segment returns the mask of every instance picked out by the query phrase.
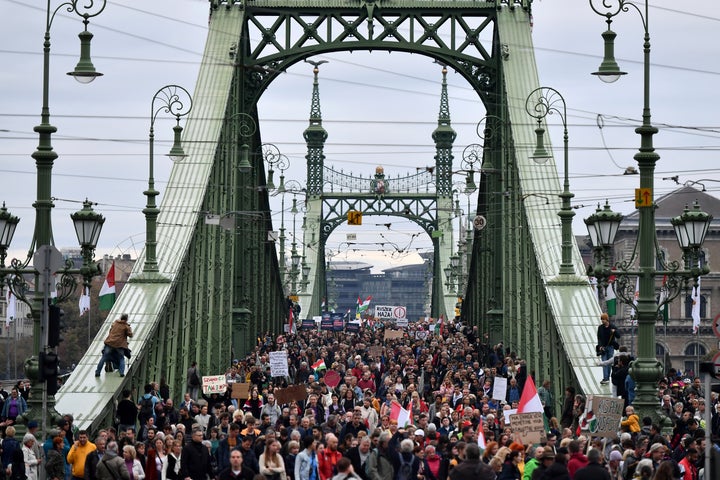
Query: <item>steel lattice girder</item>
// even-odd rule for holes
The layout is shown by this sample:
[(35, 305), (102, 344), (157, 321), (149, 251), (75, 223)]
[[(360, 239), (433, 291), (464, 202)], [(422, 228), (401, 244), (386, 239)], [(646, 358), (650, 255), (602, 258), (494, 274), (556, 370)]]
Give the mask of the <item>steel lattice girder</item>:
[(355, 194), (344, 195), (323, 194), (321, 237), (321, 241), (325, 243), (334, 229), (347, 220), (347, 213), (352, 210), (358, 211), (367, 216), (376, 215), (399, 216), (411, 220), (420, 226), (430, 235), (438, 229), (436, 212), (437, 202), (437, 197), (433, 195), (417, 195), (407, 194), (395, 196), (391, 194), (382, 196)]
[(498, 70), (498, 53), (496, 27), (498, 2), (454, 1), (392, 1), (388, 0), (300, 1), (255, 0), (244, 5), (245, 25), (243, 29), (242, 45), (232, 50), (231, 57), (237, 52), (239, 59), (238, 65), (246, 71), (254, 91), (246, 100), (253, 104), (276, 76), (298, 61), (318, 54), (339, 51), (365, 50), (398, 51), (423, 54), (441, 61), (462, 74), (481, 96), (494, 90)]

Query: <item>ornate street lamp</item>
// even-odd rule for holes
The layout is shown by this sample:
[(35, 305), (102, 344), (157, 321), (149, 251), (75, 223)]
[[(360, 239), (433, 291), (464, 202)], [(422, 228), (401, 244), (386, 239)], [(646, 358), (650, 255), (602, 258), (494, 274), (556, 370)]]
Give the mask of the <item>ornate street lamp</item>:
[[(99, 272), (98, 266), (92, 263), (92, 256), (98, 236), (82, 237), (81, 242), (83, 257), (83, 269), (72, 268), (71, 262), (65, 262), (53, 244), (51, 213), (54, 206), (52, 196), (52, 168), (57, 155), (52, 148), (52, 136), (57, 130), (50, 122), (49, 97), (49, 76), (51, 41), (50, 30), (58, 11), (74, 13), (83, 19), (84, 31), (79, 35), (81, 42), (81, 57), (75, 69), (67, 74), (86, 84), (102, 74), (96, 71), (90, 58), (90, 42), (93, 36), (87, 29), (90, 19), (100, 14), (106, 6), (106, 0), (83, 3), (77, 0), (64, 1), (54, 9), (47, 0), (43, 49), (42, 95), (41, 122), (34, 129), (39, 138), (37, 150), (30, 155), (36, 160), (37, 184), (34, 236), (25, 260), (13, 259), (7, 267), (5, 259), (19, 219), (9, 214), (4, 206), (0, 211), (0, 282), (6, 283), (15, 296), (30, 307), (33, 320), (33, 356), (25, 361), (25, 372), (32, 384), (28, 408), (17, 420), (21, 423), (37, 420), (43, 433), (47, 431), (47, 420), (55, 421), (59, 416), (54, 407), (54, 396), (57, 366), (57, 356), (54, 348), (48, 347), (48, 296), (52, 281), (49, 274), (57, 272), (61, 278), (56, 288), (59, 302), (74, 292), (77, 286), (73, 275), (83, 274), (86, 285), (90, 282), (89, 278)], [(34, 276), (33, 288), (24, 280), (27, 275)], [(54, 360), (46, 365), (40, 363), (40, 357)], [(45, 382), (41, 381), (41, 367), (48, 377)], [(87, 233), (96, 227), (99, 235), (100, 226), (90, 227), (81, 232)], [(104, 220), (101, 216), (95, 218), (101, 225)]]
[(572, 220), (575, 214), (571, 205), (571, 200), (575, 195), (570, 192), (569, 181), (569, 166), (567, 116), (566, 103), (563, 96), (556, 90), (550, 87), (541, 87), (532, 91), (526, 99), (525, 108), (528, 114), (536, 119), (538, 125), (536, 129), (536, 146), (532, 157), (536, 163), (543, 164), (552, 156), (545, 148), (543, 140), (545, 132), (541, 122), (549, 115), (558, 114), (563, 124), (563, 146), (564, 174), (563, 191), (558, 195), (562, 202), (558, 215), (561, 221), (562, 236), (561, 241), (561, 263), (559, 269), (559, 275), (569, 276), (575, 274), (572, 258), (572, 248), (574, 241), (572, 233)]
[(146, 208), (142, 210), (146, 219), (146, 232), (145, 261), (143, 267), (143, 273), (155, 273), (159, 272), (156, 253), (157, 243), (157, 221), (160, 211), (156, 204), (156, 198), (159, 193), (154, 186), (154, 125), (159, 113), (165, 113), (175, 116), (177, 124), (173, 127), (174, 135), (173, 145), (168, 155), (173, 161), (180, 161), (186, 157), (181, 141), (182, 128), (180, 124), (181, 117), (186, 116), (192, 110), (192, 99), (188, 91), (179, 85), (166, 85), (157, 91), (152, 98), (149, 135), (149, 162), (148, 189), (143, 193), (147, 198)]
[[(612, 273), (617, 276), (613, 286), (618, 297), (633, 305), (627, 295), (632, 287), (630, 276), (638, 277), (639, 294), (636, 306), (638, 329), (638, 358), (631, 364), (630, 373), (636, 384), (636, 395), (633, 406), (640, 417), (650, 416), (657, 423), (670, 421), (657, 407), (657, 383), (662, 375), (662, 366), (655, 357), (655, 325), (659, 309), (676, 297), (690, 281), (697, 282), (697, 277), (710, 272), (707, 265), (698, 265), (703, 236), (712, 217), (697, 209), (699, 223), (691, 226), (695, 235), (692, 245), (688, 238), (683, 250), (684, 265), (674, 262), (666, 262), (662, 255), (656, 251), (656, 236), (654, 190), (654, 169), (659, 157), (653, 146), (653, 135), (659, 131), (651, 124), (650, 97), (650, 46), (648, 0), (644, 1), (644, 8), (626, 0), (594, 0), (589, 0), (590, 6), (598, 15), (605, 17), (608, 28), (604, 34), (605, 52), (603, 63), (595, 74), (606, 81), (616, 81), (622, 74), (614, 58), (614, 32), (610, 29), (613, 18), (622, 12), (634, 9), (640, 16), (644, 30), (643, 57), (643, 101), (642, 124), (634, 130), (640, 135), (640, 148), (634, 157), (638, 164), (640, 175), (640, 187), (635, 192), (635, 205), (639, 213), (638, 236), (636, 250), (630, 260), (617, 263)], [(600, 232), (610, 235), (617, 229), (613, 224), (597, 218), (605, 211), (596, 213), (596, 217), (590, 222), (597, 230), (598, 239), (602, 245), (594, 245), (600, 249), (609, 238), (600, 237)], [(607, 256), (601, 252), (601, 265), (590, 268), (590, 273), (605, 281), (612, 272), (607, 267)], [(655, 294), (655, 278), (659, 276), (667, 276), (667, 295), (657, 304)], [(688, 218), (683, 216), (672, 224), (677, 232)], [(684, 232), (677, 234), (682, 244), (688, 234), (687, 227)], [(638, 269), (631, 268), (637, 257)], [(705, 227), (693, 228), (704, 222)]]

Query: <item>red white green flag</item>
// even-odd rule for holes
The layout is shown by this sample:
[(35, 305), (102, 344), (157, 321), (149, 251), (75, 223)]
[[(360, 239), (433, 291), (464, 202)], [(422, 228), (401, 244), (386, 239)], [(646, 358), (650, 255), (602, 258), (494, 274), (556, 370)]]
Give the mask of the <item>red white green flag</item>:
[(110, 310), (114, 304), (116, 296), (115, 281), (115, 266), (113, 262), (108, 272), (99, 294), (99, 309), (105, 311)]

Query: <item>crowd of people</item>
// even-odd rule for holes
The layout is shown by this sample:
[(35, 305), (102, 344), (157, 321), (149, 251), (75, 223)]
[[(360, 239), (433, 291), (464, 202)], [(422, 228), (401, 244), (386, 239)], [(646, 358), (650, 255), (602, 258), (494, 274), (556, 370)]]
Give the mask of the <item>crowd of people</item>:
[[(89, 432), (73, 429), (71, 417), (65, 417), (40, 447), (31, 433), (13, 444), (13, 421), (3, 416), (5, 428), (2, 457), (4, 474), (15, 480), (36, 480), (40, 468), (51, 480), (346, 480), (589, 480), (600, 479), (623, 480), (718, 479), (718, 475), (703, 475), (706, 430), (710, 429), (714, 439), (720, 438), (720, 416), (717, 395), (708, 406), (699, 379), (686, 379), (673, 369), (658, 383), (658, 405), (674, 423), (672, 434), (667, 434), (649, 418), (638, 418), (629, 399), (615, 439), (594, 438), (581, 428), (586, 398), (567, 385), (563, 399), (555, 399), (551, 380), (533, 378), (547, 423), (542, 442), (525, 445), (506, 422), (504, 410), (516, 408), (527, 379), (534, 377), (525, 362), (501, 343), (492, 345), (475, 328), (447, 321), (444, 325), (419, 321), (408, 328), (401, 339), (386, 340), (382, 323), (367, 325), (357, 334), (312, 330), (277, 336), (265, 334), (251, 354), (228, 365), (226, 394), (203, 394), (201, 386), (201, 366), (194, 362), (187, 372), (185, 392), (172, 392), (165, 381), (147, 383), (138, 397), (126, 389), (117, 405), (114, 424), (97, 432), (91, 442)], [(269, 353), (281, 350), (287, 352), (288, 376), (273, 377)], [(278, 403), (281, 389), (294, 385), (306, 385), (306, 398)], [(608, 362), (609, 371), (600, 381), (611, 380), (626, 361), (603, 351), (599, 362)], [(495, 378), (507, 379), (505, 399), (493, 398)], [(248, 398), (232, 398), (233, 383), (247, 383)], [(398, 406), (410, 413), (408, 421), (398, 425)], [(616, 336), (602, 336), (597, 337), (612, 349)], [(704, 425), (705, 407), (712, 409), (712, 425)], [(720, 448), (714, 444), (713, 455), (718, 456)], [(603, 317), (601, 328), (611, 325)]]

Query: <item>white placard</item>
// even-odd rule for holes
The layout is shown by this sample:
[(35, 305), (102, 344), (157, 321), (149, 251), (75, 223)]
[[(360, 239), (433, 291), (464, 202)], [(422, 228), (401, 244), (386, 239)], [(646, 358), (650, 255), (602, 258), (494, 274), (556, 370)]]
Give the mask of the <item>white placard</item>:
[(202, 387), (203, 393), (208, 394), (217, 393), (222, 394), (226, 392), (227, 386), (226, 376), (223, 374), (218, 375), (208, 376), (202, 376)]
[(374, 314), (376, 318), (381, 319), (405, 319), (407, 315), (407, 310), (405, 306), (397, 306), (379, 305), (374, 306)]
[(289, 375), (288, 366), (287, 351), (276, 351), (269, 353), (269, 360), (271, 371), (271, 377), (281, 377)]
[(495, 377), (493, 383), (493, 387), (492, 398), (497, 400), (506, 401), (507, 397), (507, 378), (501, 377)]
[(503, 410), (504, 420), (506, 425), (510, 425), (510, 416), (516, 414), (517, 414), (517, 409), (506, 409), (508, 410)]

